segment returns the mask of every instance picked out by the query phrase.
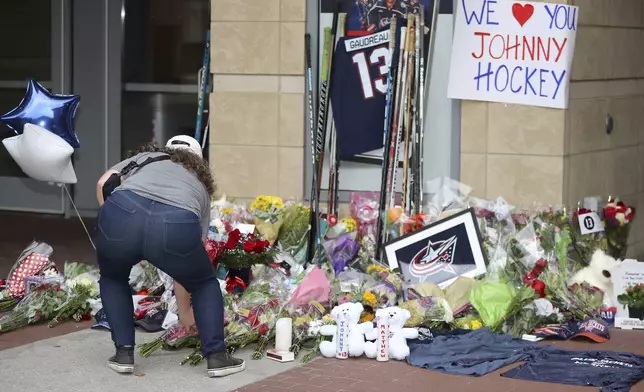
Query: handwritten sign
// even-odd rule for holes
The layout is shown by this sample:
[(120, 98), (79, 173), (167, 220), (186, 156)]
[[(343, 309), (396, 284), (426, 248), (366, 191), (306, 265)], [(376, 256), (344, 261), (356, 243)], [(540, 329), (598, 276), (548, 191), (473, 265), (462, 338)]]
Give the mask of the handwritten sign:
[(569, 82), (577, 29), (578, 7), (560, 4), (501, 0), (458, 0), (448, 91), (449, 98), (520, 104), (564, 109), (568, 107)]
[(619, 268), (614, 271), (612, 275), (613, 285), (613, 301), (617, 306), (615, 317), (615, 327), (625, 329), (644, 329), (644, 321), (636, 318), (631, 318), (629, 312), (629, 308), (617, 303), (617, 296), (625, 292), (628, 287), (638, 284), (644, 284), (644, 263), (635, 260), (627, 259), (622, 262)]
[(379, 317), (377, 322), (378, 328), (377, 353), (377, 361), (385, 362), (389, 360), (388, 351), (389, 353), (389, 342), (390, 336), (388, 319), (385, 317)]
[(347, 319), (337, 319), (337, 331), (336, 354), (336, 358), (341, 359), (347, 359), (349, 355), (348, 351), (349, 331), (349, 325)]

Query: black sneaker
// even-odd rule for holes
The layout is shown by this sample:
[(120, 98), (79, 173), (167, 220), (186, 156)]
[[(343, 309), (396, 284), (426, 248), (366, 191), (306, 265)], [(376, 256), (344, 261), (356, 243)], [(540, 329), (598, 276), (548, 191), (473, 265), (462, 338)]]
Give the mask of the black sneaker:
[(118, 348), (117, 346), (115, 355), (108, 359), (108, 367), (118, 373), (125, 374), (134, 373), (134, 347), (130, 346), (123, 346)]
[(245, 368), (245, 361), (236, 358), (224, 351), (210, 354), (207, 359), (207, 371), (209, 377), (221, 377), (237, 373), (243, 371)]

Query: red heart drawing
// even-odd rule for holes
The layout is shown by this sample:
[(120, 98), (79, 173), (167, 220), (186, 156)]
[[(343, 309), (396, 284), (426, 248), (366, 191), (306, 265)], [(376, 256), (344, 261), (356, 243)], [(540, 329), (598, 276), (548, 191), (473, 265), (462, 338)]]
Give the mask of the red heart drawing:
[(522, 5), (518, 3), (514, 3), (512, 7), (512, 12), (514, 17), (521, 26), (523, 27), (526, 22), (531, 18), (534, 12), (534, 6), (530, 4)]

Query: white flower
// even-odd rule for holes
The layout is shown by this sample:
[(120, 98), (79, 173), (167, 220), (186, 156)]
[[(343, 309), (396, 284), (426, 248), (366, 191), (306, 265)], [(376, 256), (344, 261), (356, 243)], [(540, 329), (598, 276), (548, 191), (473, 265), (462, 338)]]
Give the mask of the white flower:
[(315, 320), (310, 322), (309, 327), (307, 332), (309, 336), (313, 337), (319, 335), (321, 327), (323, 326), (323, 321), (321, 320)]
[(548, 300), (544, 298), (540, 298), (533, 301), (532, 306), (538, 316), (548, 317), (556, 313), (557, 313), (552, 303)]
[(214, 226), (218, 234), (225, 234), (226, 232), (225, 224), (220, 220), (222, 219), (216, 218), (218, 219), (214, 219), (212, 223), (212, 226)]
[(619, 225), (624, 225), (625, 221), (626, 221), (626, 217), (624, 213), (620, 212), (618, 212), (617, 214), (616, 212), (615, 219), (621, 224)]

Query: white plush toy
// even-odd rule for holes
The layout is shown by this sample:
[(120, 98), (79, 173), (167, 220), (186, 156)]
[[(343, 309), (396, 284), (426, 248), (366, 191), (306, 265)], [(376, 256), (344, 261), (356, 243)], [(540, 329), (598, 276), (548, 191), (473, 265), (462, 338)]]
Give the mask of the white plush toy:
[(568, 283), (570, 285), (584, 282), (601, 290), (604, 292), (603, 302), (605, 306), (609, 307), (614, 306), (613, 301), (613, 297), (614, 293), (612, 275), (615, 269), (619, 267), (622, 262), (606, 254), (600, 250), (596, 250), (592, 256), (589, 266), (584, 268), (571, 277)]
[[(383, 317), (388, 319), (389, 327), (389, 357), (398, 360), (403, 360), (409, 355), (410, 351), (407, 343), (407, 339), (414, 339), (418, 337), (418, 330), (415, 328), (405, 328), (404, 325), (411, 316), (408, 310), (397, 307), (388, 307), (376, 311), (376, 320)], [(365, 352), (366, 356), (370, 358), (375, 358), (377, 354), (377, 343), (370, 340), (377, 340), (377, 328), (373, 328), (367, 333), (366, 338), (370, 341), (366, 343)]]
[[(361, 303), (345, 303), (334, 307), (331, 313), (333, 319), (337, 321), (341, 317), (347, 317), (349, 325), (349, 333), (348, 348), (349, 356), (356, 357), (363, 355), (365, 347), (365, 334), (371, 330), (374, 326), (370, 322), (359, 324), (361, 314), (364, 309)], [(336, 357), (336, 338), (337, 327), (334, 325), (325, 325), (321, 327), (320, 334), (324, 336), (333, 336), (332, 341), (324, 341), (320, 343), (320, 353), (325, 357)]]

